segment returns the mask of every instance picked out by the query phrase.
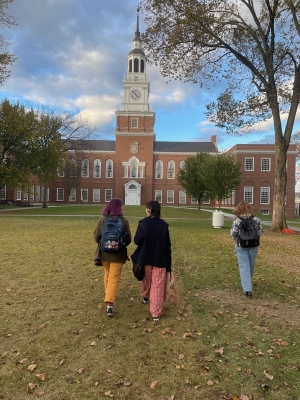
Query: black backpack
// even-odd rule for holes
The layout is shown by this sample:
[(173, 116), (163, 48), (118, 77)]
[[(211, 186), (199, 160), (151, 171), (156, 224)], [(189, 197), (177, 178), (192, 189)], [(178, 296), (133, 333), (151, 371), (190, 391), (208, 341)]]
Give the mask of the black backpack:
[(101, 251), (114, 253), (115, 252), (119, 252), (126, 247), (125, 238), (126, 233), (124, 227), (121, 217), (108, 217), (104, 224), (102, 228), (101, 247)]
[(246, 248), (255, 247), (259, 246), (260, 237), (258, 233), (258, 225), (257, 221), (254, 220), (253, 217), (248, 217), (246, 218), (241, 218), (241, 221), (239, 229), (239, 243), (241, 247)]

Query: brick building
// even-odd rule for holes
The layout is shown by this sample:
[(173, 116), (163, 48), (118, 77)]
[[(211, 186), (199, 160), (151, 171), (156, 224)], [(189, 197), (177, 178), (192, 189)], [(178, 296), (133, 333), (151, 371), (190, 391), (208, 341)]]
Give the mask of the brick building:
[[(137, 27), (132, 44), (132, 49), (128, 55), (128, 65), (123, 84), (124, 96), (122, 110), (115, 111), (116, 119), (115, 140), (85, 140), (75, 143), (73, 149), (75, 167), (71, 165), (59, 172), (57, 178), (48, 191), (48, 201), (53, 204), (75, 204), (81, 202), (89, 204), (104, 204), (114, 197), (120, 197), (126, 205), (141, 205), (154, 198), (163, 205), (189, 206), (194, 204), (193, 200), (187, 196), (184, 190), (178, 183), (176, 177), (179, 169), (187, 157), (195, 155), (199, 152), (218, 153), (216, 136), (212, 136), (210, 142), (170, 142), (156, 141), (154, 129), (155, 113), (149, 109), (149, 97), (150, 85), (146, 73), (146, 60), (141, 46), (138, 16)], [(274, 189), (275, 163), (275, 145), (237, 145), (227, 151), (235, 154), (236, 159), (242, 163), (241, 184), (229, 199), (224, 200), (222, 206), (233, 207), (244, 199), (253, 205), (256, 213), (271, 214)], [(296, 148), (291, 144), (288, 154), (287, 215), (293, 218), (295, 211), (295, 174)], [(41, 202), (43, 189), (35, 182), (30, 193), (6, 193), (4, 188), (0, 194), (0, 199), (13, 197), (18, 200), (28, 200), (34, 202)], [(214, 206), (216, 201), (210, 200), (205, 204)]]

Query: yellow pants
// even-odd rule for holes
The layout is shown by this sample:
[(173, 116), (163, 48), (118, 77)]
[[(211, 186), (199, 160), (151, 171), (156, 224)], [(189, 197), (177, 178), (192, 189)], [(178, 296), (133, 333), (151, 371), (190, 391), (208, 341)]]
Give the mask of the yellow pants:
[(102, 260), (102, 264), (104, 269), (104, 280), (105, 298), (104, 302), (107, 303), (114, 303), (115, 301), (116, 296), (122, 269), (123, 263), (117, 263), (105, 261)]

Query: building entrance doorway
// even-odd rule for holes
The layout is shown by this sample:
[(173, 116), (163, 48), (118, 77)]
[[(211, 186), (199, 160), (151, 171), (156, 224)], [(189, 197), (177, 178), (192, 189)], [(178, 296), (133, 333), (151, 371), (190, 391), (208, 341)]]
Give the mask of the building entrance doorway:
[(125, 205), (141, 205), (141, 184), (133, 180), (125, 184)]

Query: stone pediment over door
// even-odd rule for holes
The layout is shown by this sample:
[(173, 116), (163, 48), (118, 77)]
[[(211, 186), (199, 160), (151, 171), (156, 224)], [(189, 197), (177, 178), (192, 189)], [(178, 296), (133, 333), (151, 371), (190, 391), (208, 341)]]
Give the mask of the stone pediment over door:
[(141, 189), (142, 185), (139, 183), (133, 180), (131, 180), (124, 185), (125, 189), (125, 205), (141, 205)]

